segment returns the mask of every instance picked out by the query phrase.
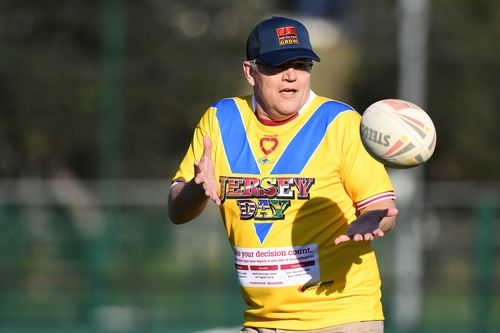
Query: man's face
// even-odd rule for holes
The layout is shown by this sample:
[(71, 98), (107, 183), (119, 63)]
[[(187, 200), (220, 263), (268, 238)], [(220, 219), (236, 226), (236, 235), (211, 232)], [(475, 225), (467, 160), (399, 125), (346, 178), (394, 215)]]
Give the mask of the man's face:
[(245, 61), (243, 64), (246, 77), (248, 81), (254, 88), (254, 95), (256, 102), (258, 115), (265, 119), (276, 121), (287, 119), (297, 113), (308, 100), (310, 92), (310, 72), (312, 65), (312, 61), (307, 59), (298, 59), (284, 64), (278, 67), (274, 67), (256, 62)]

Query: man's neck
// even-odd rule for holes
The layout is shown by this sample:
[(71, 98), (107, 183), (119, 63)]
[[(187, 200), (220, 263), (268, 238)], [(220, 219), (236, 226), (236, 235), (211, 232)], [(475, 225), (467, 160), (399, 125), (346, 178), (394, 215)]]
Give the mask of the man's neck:
[(276, 121), (269, 119), (261, 118), (258, 113), (259, 112), (255, 112), (255, 115), (258, 120), (263, 124), (269, 126), (277, 126), (285, 124), (296, 118), (299, 114), (299, 112), (296, 113), (288, 118), (287, 118), (283, 120)]

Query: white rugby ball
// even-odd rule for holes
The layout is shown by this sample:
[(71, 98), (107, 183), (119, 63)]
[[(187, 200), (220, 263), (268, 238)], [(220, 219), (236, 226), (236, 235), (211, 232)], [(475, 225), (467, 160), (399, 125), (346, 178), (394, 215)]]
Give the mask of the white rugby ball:
[(422, 109), (416, 105), (407, 101), (398, 99), (385, 99), (374, 103), (365, 110), (362, 116), (360, 132), (363, 144), (368, 152), (376, 159), (389, 167), (398, 168), (409, 168), (417, 166), (429, 160), (435, 150), (436, 142), (436, 131), (433, 122), (427, 113)]

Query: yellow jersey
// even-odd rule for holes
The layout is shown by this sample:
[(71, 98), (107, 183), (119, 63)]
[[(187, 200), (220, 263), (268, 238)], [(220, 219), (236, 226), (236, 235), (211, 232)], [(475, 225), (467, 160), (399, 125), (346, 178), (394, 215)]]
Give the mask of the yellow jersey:
[(349, 223), (356, 219), (360, 209), (376, 201), (394, 197), (393, 187), (384, 167), (367, 153), (360, 140), (360, 115), (348, 105), (310, 93), (311, 98), (294, 119), (276, 126), (259, 121), (254, 113), (252, 96), (238, 97), (220, 100), (209, 108), (196, 127), (192, 142), (173, 181), (190, 181), (194, 176), (193, 162), (201, 158), (203, 150), (203, 137), (208, 134), (213, 144), (212, 155), (219, 183), (220, 209), (234, 257), (234, 266), (247, 307), (244, 316), (244, 326), (302, 330), (317, 329), (355, 321), (383, 320), (379, 273), (375, 255), (370, 242), (349, 242), (334, 246), (334, 239), (346, 231)]

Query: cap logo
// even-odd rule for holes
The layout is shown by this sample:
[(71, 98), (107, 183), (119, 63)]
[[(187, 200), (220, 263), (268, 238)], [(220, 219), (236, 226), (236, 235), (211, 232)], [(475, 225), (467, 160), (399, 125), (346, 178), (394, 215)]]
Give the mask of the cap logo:
[(291, 26), (286, 26), (288, 27), (281, 27), (276, 29), (279, 45), (282, 46), (293, 44), (299, 44), (299, 42), (296, 31), (295, 27)]

